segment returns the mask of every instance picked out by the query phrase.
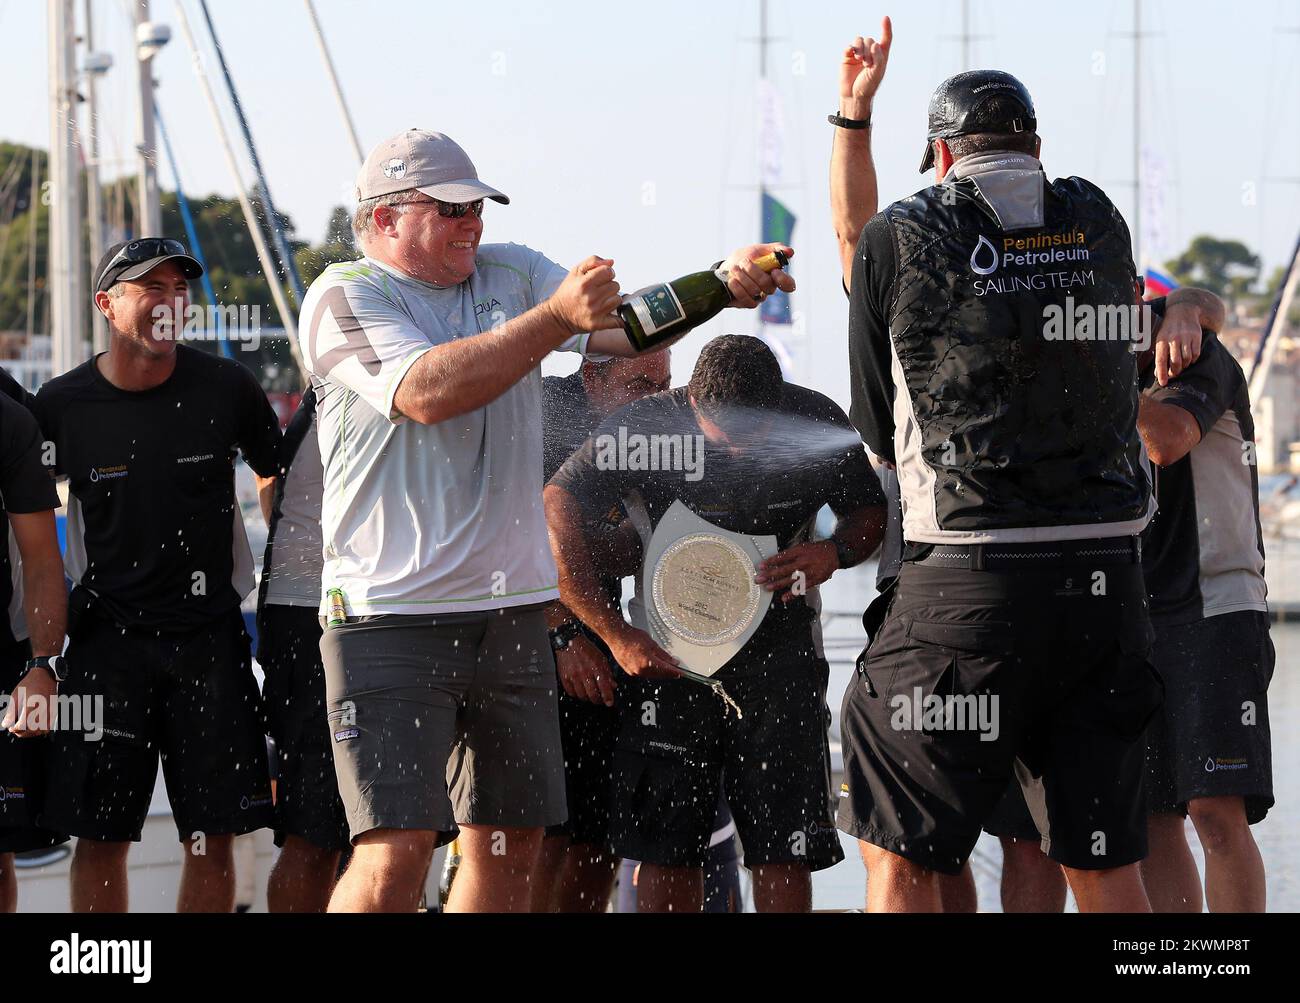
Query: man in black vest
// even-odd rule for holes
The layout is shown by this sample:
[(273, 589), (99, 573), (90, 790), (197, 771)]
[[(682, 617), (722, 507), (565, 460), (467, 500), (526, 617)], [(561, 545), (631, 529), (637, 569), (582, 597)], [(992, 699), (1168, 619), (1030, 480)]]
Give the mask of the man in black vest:
[(935, 165), (939, 183), (888, 207), (864, 227), (853, 265), (849, 341), (854, 423), (873, 452), (897, 467), (903, 511), (904, 558), (896, 594), (843, 702), (845, 774), (838, 825), (859, 839), (869, 875), (869, 910), (939, 910), (939, 874), (958, 874), (1012, 775), (1019, 777), (1050, 856), (1064, 866), (1081, 911), (1148, 909), (1136, 864), (1147, 852), (1142, 796), (1143, 727), (1158, 705), (1162, 688), (1148, 661), (1151, 642), (1137, 540), (1152, 511), (1151, 488), (1136, 432), (1137, 390), (1133, 348), (1145, 346), (1146, 330), (1137, 322), (1134, 269), (1127, 226), (1101, 190), (1077, 177), (1048, 182), (1042, 171), (1033, 102), (1021, 82), (1001, 71), (974, 71), (945, 80), (932, 99), (923, 172)]

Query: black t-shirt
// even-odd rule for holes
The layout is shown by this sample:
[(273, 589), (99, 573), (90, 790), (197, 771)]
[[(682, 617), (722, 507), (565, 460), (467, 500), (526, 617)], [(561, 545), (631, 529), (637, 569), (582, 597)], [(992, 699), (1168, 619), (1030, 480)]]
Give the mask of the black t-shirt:
[[(600, 422), (600, 416), (590, 408), (580, 371), (565, 377), (545, 377), (542, 382), (543, 449), (544, 478), (549, 480), (572, 454), (585, 442)], [(621, 502), (615, 502), (611, 507), (591, 520), (586, 527), (588, 533), (609, 532), (615, 530), (627, 517)], [(602, 576), (602, 584), (613, 605), (621, 605), (622, 592), (621, 579), (611, 576)]]
[(850, 296), (849, 357), (851, 397), (850, 415), (864, 442), (879, 459), (894, 463), (894, 420), (891, 406), (895, 396), (892, 374), (893, 361), (888, 318), (884, 311), (892, 296), (892, 289), (897, 277), (897, 255), (887, 217), (877, 213), (863, 228), (854, 258), (852, 284), (855, 294)]
[(100, 597), (107, 613), (118, 623), (167, 631), (191, 630), (239, 605), (244, 593), (235, 586), (236, 572), (251, 587), (251, 561), (234, 490), (234, 460), (237, 449), (255, 472), (266, 478), (279, 473), (281, 437), (276, 416), (254, 375), (241, 364), (180, 345), (173, 374), (162, 385), (139, 392), (119, 390), (104, 378), (93, 359), (42, 386), (35, 410), (47, 440), (54, 445), (55, 474), (70, 478), (68, 575)]
[(5, 614), (0, 625), (0, 645), (9, 645), (27, 635), (22, 611), (11, 608), (16, 594), (9, 554), (8, 512), (23, 514), (53, 510), (59, 507), (58, 494), (46, 468), (42, 463), (42, 438), (37, 422), (24, 406), (12, 399), (12, 388), (17, 388), (21, 395), (27, 392), (11, 378), (0, 389), (0, 496), (3, 542), (0, 548), (0, 610)]
[(35, 396), (14, 378), (7, 370), (0, 368), (0, 392), (29, 411), (33, 411)]
[[(1153, 625), (1177, 626), (1227, 612), (1267, 609), (1263, 573), (1264, 555), (1258, 510), (1258, 484), (1254, 453), (1254, 428), (1250, 411), (1247, 382), (1240, 366), (1212, 332), (1203, 331), (1200, 358), (1162, 388), (1154, 383), (1153, 370), (1143, 374), (1143, 393), (1156, 401), (1180, 407), (1194, 417), (1202, 438), (1181, 460), (1156, 470), (1157, 512), (1143, 536), (1143, 563)], [(1151, 301), (1153, 311), (1163, 316), (1165, 300)]]
[[(572, 493), (586, 512), (596, 517), (636, 491), (655, 526), (676, 500), (704, 519), (730, 532), (775, 536), (782, 550), (809, 537), (817, 512), (825, 503), (841, 518), (865, 507), (884, 505), (879, 482), (842, 408), (821, 394), (787, 382), (767, 433), (737, 455), (704, 439), (685, 387), (645, 397), (612, 414), (551, 479), (551, 483)], [(774, 602), (750, 644), (761, 651), (782, 641), (803, 643), (816, 612), (801, 596), (788, 603)], [(635, 450), (655, 436), (670, 436), (683, 445), (687, 438), (702, 449), (684, 469), (641, 469), (653, 463), (635, 460)]]

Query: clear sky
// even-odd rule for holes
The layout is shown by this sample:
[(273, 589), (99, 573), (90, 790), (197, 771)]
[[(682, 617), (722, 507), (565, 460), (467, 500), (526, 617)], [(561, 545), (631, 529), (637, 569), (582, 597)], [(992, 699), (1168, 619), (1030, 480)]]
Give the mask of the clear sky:
[[(525, 242), (568, 264), (594, 252), (611, 257), (627, 290), (698, 269), (757, 237), (758, 0), (656, 0), (652, 3), (317, 0), (318, 11), (364, 146), (411, 125), (445, 131), (468, 149), (484, 179), (513, 197), (511, 207), (488, 204), (485, 239)], [(1300, 5), (1291, 0), (1143, 0), (1143, 140), (1164, 158), (1165, 257), (1202, 232), (1243, 240), (1273, 268), (1287, 257), (1300, 229)], [(924, 145), (926, 104), (935, 85), (962, 65), (960, 0), (911, 0), (906, 4), (771, 0), (769, 77), (781, 95), (784, 121), (783, 185), (775, 191), (799, 217), (794, 237), (802, 379), (847, 404), (844, 332), (847, 313), (829, 220), (827, 173), (839, 54), (856, 33), (877, 34), (881, 15), (891, 13), (896, 37), (889, 70), (876, 104), (874, 140), (882, 203), (910, 194), (927, 183), (916, 171)], [(971, 0), (972, 63), (1014, 72), (1034, 94), (1049, 175), (1082, 174), (1105, 188), (1132, 223), (1133, 0)], [(209, 0), (277, 205), (309, 240), (320, 239), (332, 205), (350, 204), (355, 164), (300, 0)], [(152, 17), (173, 26), (173, 40), (157, 60), (159, 99), (190, 195), (234, 191), (170, 0), (152, 0)], [(0, 138), (48, 146), (45, 2), (0, 0), (0, 37), (7, 39)], [(108, 176), (130, 163), (135, 111), (129, 22), (125, 0), (94, 0), (96, 47), (113, 53), (116, 65), (100, 88), (100, 140)], [(705, 333), (749, 332), (753, 316), (727, 311)], [(684, 381), (703, 337), (696, 335), (676, 351), (675, 376)], [(216, 69), (196, 0), (184, 0), (211, 73)], [(162, 164), (160, 183), (173, 187), (170, 167)]]

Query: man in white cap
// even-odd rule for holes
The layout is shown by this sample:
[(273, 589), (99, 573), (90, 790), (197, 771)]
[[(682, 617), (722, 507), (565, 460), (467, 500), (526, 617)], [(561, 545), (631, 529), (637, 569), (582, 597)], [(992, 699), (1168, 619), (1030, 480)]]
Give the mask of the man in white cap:
[[(559, 597), (542, 505), (541, 359), (555, 349), (605, 357), (635, 354), (615, 313), (621, 299), (611, 260), (592, 255), (570, 272), (522, 244), (480, 244), (484, 199), (509, 204), (506, 195), (482, 183), (464, 149), (442, 134), (409, 129), (374, 148), (359, 173), (354, 228), (364, 259), (331, 266), (314, 282), (303, 303), (299, 338), (319, 401), (319, 437), (324, 468), (322, 640), (331, 740), (355, 853), (330, 902), (331, 911), (416, 909), (433, 851), (458, 833), (464, 858), (447, 905), (451, 911), (523, 911), (544, 828), (566, 817), (555, 673), (543, 606)], [(781, 271), (766, 273), (752, 261), (782, 245), (751, 245), (724, 261), (734, 305), (751, 308), (776, 289), (793, 290), (793, 281)]]

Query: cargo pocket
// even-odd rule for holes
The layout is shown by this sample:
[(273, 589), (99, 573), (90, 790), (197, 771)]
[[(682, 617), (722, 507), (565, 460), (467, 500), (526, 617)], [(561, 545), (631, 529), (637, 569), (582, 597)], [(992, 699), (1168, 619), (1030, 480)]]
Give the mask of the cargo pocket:
[(913, 720), (919, 712), (922, 720), (913, 724), (914, 730), (955, 732), (990, 741), (1002, 733), (1002, 672), (1014, 657), (1015, 635), (1011, 623), (996, 621), (936, 621), (915, 619), (907, 626), (909, 671), (895, 673), (890, 700), (901, 710), (896, 697), (909, 704)]
[(345, 801), (350, 801), (349, 796), (365, 800), (382, 775), (386, 757), (386, 746), (382, 727), (371, 727), (362, 723), (356, 709), (338, 709), (329, 711), (327, 725), (337, 773), (339, 790)]
[(1091, 705), (1085, 708), (1080, 716), (1096, 727), (1130, 741), (1140, 738), (1163, 703), (1165, 689), (1163, 680), (1151, 661), (1153, 633), (1148, 622), (1144, 618), (1123, 624), (1116, 635), (1112, 664), (1101, 668), (1091, 681)]
[(1115, 720), (1120, 734), (1127, 738), (1136, 739), (1142, 736), (1153, 717), (1163, 706), (1166, 686), (1151, 658), (1154, 633), (1149, 623), (1144, 619), (1121, 631), (1118, 639), (1122, 662), (1128, 670), (1115, 688), (1116, 695), (1124, 698)]

